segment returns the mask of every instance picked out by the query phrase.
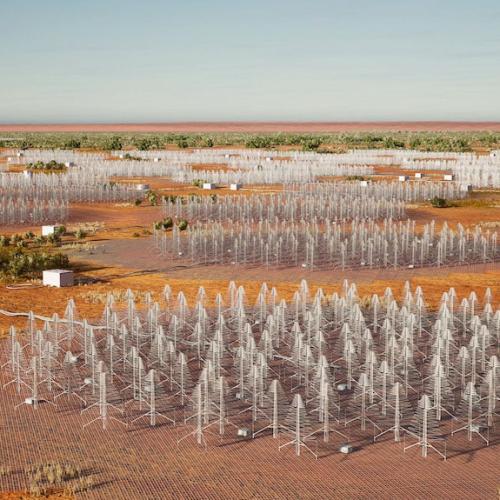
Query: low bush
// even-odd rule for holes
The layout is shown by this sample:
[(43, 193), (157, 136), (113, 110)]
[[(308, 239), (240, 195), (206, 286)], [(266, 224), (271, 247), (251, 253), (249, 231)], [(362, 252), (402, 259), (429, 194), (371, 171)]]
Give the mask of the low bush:
[(50, 254), (43, 252), (29, 252), (21, 248), (2, 248), (0, 251), (0, 276), (8, 278), (36, 278), (41, 276), (41, 272), (46, 269), (57, 268), (64, 268), (69, 266), (69, 260), (67, 256), (61, 253)]
[(58, 162), (54, 160), (48, 162), (38, 161), (34, 163), (29, 163), (25, 166), (30, 170), (53, 171), (64, 171), (67, 167), (62, 163)]
[(146, 198), (148, 201), (152, 206), (156, 206), (158, 203), (158, 195), (156, 192), (152, 191), (148, 191), (146, 195)]
[(171, 217), (167, 217), (160, 221), (155, 222), (154, 224), (154, 228), (155, 230), (159, 230), (163, 229), (165, 230), (169, 228), (173, 227), (173, 221)]
[(445, 198), (435, 197), (431, 199), (431, 203), (432, 207), (437, 208), (446, 208), (450, 206), (448, 202)]
[(84, 239), (87, 235), (87, 234), (82, 228), (78, 228), (76, 232), (75, 233), (75, 237), (78, 239)]

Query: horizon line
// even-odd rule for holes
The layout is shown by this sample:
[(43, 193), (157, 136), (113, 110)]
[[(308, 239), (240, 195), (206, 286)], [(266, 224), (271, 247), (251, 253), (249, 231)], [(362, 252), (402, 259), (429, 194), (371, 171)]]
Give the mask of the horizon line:
[(256, 132), (301, 132), (306, 133), (362, 131), (464, 131), (500, 131), (500, 121), (484, 120), (366, 120), (340, 121), (293, 121), (285, 120), (281, 121), (269, 120), (258, 121), (252, 120), (205, 120), (195, 121), (185, 121), (103, 122), (36, 122), (0, 123), (0, 131), (5, 132), (147, 132), (167, 133), (196, 132)]

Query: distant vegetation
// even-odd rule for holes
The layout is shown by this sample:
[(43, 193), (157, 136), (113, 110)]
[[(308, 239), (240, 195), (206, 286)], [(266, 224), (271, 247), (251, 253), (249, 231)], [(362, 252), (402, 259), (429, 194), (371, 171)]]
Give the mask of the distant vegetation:
[(62, 171), (66, 169), (66, 166), (62, 163), (58, 162), (54, 160), (48, 162), (38, 161), (33, 163), (29, 163), (25, 166), (30, 170), (53, 171)]
[(130, 147), (145, 151), (153, 149), (159, 149), (171, 145), (182, 148), (225, 146), (245, 146), (249, 148), (271, 148), (287, 146), (306, 151), (337, 152), (364, 148), (387, 149), (403, 149), (407, 148), (425, 151), (447, 151), (464, 152), (471, 151), (475, 148), (500, 148), (500, 133), (496, 132), (391, 132), (319, 133), (302, 133), (298, 134), (284, 133), (255, 134), (249, 133), (195, 133), (189, 134), (167, 133), (57, 133), (43, 132), (23, 133), (8, 133), (15, 140), (4, 141), (0, 140), (0, 147), (60, 149), (76, 149), (119, 150)]

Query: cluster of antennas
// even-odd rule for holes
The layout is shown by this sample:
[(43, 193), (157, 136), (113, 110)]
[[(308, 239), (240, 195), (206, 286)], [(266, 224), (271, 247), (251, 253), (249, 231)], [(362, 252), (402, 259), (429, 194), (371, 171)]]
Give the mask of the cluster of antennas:
[(37, 174), (26, 176), (16, 173), (4, 173), (0, 175), (0, 224), (36, 223), (61, 221), (66, 219), (70, 202), (110, 202), (131, 201), (137, 198), (137, 192), (131, 186), (110, 182), (105, 178), (94, 175), (91, 171), (87, 171), (83, 170), (72, 170), (58, 174)]
[[(328, 155), (314, 153), (237, 150), (154, 151), (104, 154), (56, 150), (27, 150), (17, 154), (12, 161), (19, 164), (58, 161), (68, 168), (57, 174), (39, 174), (28, 171), (15, 173), (0, 172), (0, 223), (11, 224), (63, 221), (66, 217), (69, 202), (105, 202), (132, 201), (137, 198), (137, 191), (131, 186), (112, 179), (162, 176), (180, 183), (202, 182), (213, 185), (230, 185), (285, 184), (287, 217), (305, 210), (308, 216), (323, 212), (326, 218), (363, 217), (403, 217), (403, 202), (428, 199), (436, 197), (452, 199), (465, 196), (464, 185), (495, 186), (500, 184), (498, 158), (433, 152), (433, 156), (413, 151), (370, 150)], [(376, 165), (399, 165), (406, 169), (442, 169), (455, 173), (458, 182), (372, 183), (367, 181), (318, 185), (315, 181), (347, 176), (360, 179), (365, 175), (373, 175)], [(197, 213), (206, 219), (222, 218), (224, 213), (232, 210), (230, 205), (238, 203), (227, 198), (210, 208), (195, 206), (199, 200), (191, 200), (183, 208), (180, 201), (168, 211)], [(272, 206), (281, 200), (270, 198), (266, 200), (253, 199), (245, 209), (247, 217), (263, 217), (261, 210), (273, 212)], [(283, 212), (286, 207), (276, 207)], [(328, 198), (327, 205), (321, 202)], [(203, 170), (203, 165), (211, 166)]]
[(263, 284), (254, 304), (249, 303), (245, 289), (232, 281), (224, 295), (220, 293), (210, 300), (202, 286), (191, 308), (182, 292), (174, 296), (168, 285), (157, 302), (147, 293), (140, 308), (129, 291), (124, 304), (117, 304), (110, 295), (100, 321), (79, 320), (74, 301), (68, 303), (64, 317), (40, 317), (28, 312), (24, 330), (10, 329), (10, 339), (4, 342), (2, 378), (5, 390), (16, 391), (21, 399), (37, 408), (41, 401), (81, 410), (84, 426), (99, 420), (105, 429), (112, 420), (125, 425), (156, 424), (160, 421), (186, 428), (184, 436), (206, 445), (209, 434), (252, 437), (267, 433), (278, 439), (281, 448), (292, 444), (298, 455), (304, 449), (316, 454), (318, 446), (329, 446), (333, 439), (349, 443), (349, 435), (373, 435), (374, 440), (390, 436), (397, 442), (404, 437), (420, 447), (423, 457), (432, 449), (444, 455), (443, 440), (464, 430), (469, 439), (487, 445), (498, 415), (500, 384), (499, 344), (500, 336), (500, 310), (494, 310), (492, 294), (488, 289), (481, 301), (474, 292), (460, 301), (453, 287), (443, 294), (438, 310), (431, 312), (426, 306), (422, 290), (405, 285), (400, 304), (389, 287), (382, 296), (360, 299), (355, 285), (344, 282), (341, 293), (325, 294), (320, 288), (313, 294), (304, 280), (289, 302), (281, 298), (276, 289)]
[(404, 154), (398, 156), (403, 159), (401, 164), (404, 169), (425, 171), (432, 170), (440, 170), (447, 171), (453, 174), (456, 181), (464, 185), (470, 185), (476, 187), (491, 187), (496, 188), (500, 187), (500, 156), (494, 153), (488, 156), (469, 153), (441, 153), (437, 154), (433, 153), (422, 158), (417, 156), (412, 157)]
[(433, 221), (425, 225), (421, 232), (416, 232), (415, 221), (397, 222), (387, 219), (379, 223), (373, 219), (345, 221), (337, 223), (319, 219), (308, 221), (280, 221), (276, 218), (272, 220), (233, 222), (228, 228), (221, 222), (200, 222), (190, 226), (183, 232), (175, 225), (170, 233), (154, 229), (153, 241), (160, 254), (170, 259), (177, 259), (203, 265), (216, 264), (280, 266), (299, 266), (310, 269), (400, 267), (416, 267), (484, 263), (496, 260), (499, 252), (496, 232), (482, 231), (480, 226), (465, 230), (459, 223), (455, 231), (444, 224), (438, 232)]
[(405, 217), (405, 202), (421, 201), (436, 197), (452, 199), (463, 197), (463, 193), (456, 184), (436, 183), (428, 182), (409, 184), (394, 182), (384, 182), (369, 184), (365, 187), (351, 182), (338, 182), (334, 183), (322, 183), (285, 185), (282, 192), (270, 194), (252, 194), (245, 196), (228, 195), (213, 197), (195, 197), (164, 199), (163, 208), (165, 217), (180, 218), (199, 221), (237, 221), (286, 220), (291, 221), (317, 219), (321, 220), (338, 221), (345, 219), (365, 218), (380, 219), (387, 217), (398, 219)]
[(483, 232), (479, 226), (466, 230), (459, 224), (455, 231), (445, 223), (439, 232), (435, 231), (433, 222), (416, 229), (415, 221), (395, 222), (405, 216), (404, 202), (424, 200), (435, 197), (454, 198), (464, 196), (458, 184), (426, 182), (408, 184), (397, 182), (384, 182), (362, 185), (349, 182), (338, 182), (330, 184), (315, 183), (287, 185), (282, 193), (263, 195), (178, 198), (164, 200), (163, 207), (164, 215), (173, 219), (187, 219), (192, 222), (187, 231), (182, 233), (176, 227), (170, 232), (154, 231), (154, 245), (162, 255), (199, 264), (263, 265), (268, 266), (300, 266), (308, 268), (398, 267), (403, 266), (417, 267), (462, 264), (495, 260), (498, 253), (497, 234), (488, 230)]
[[(266, 183), (298, 181), (303, 182), (313, 180), (320, 176), (353, 175), (372, 175), (374, 166), (392, 166), (401, 167), (406, 170), (429, 171), (441, 170), (454, 174), (457, 181), (462, 184), (478, 187), (500, 187), (500, 155), (494, 151), (490, 156), (471, 153), (445, 152), (424, 152), (412, 150), (355, 150), (347, 153), (323, 155), (313, 152), (304, 152), (216, 149), (218, 150), (170, 151), (161, 150), (147, 151), (129, 151), (128, 156), (119, 151), (112, 153), (115, 159), (123, 160), (108, 162), (104, 154), (58, 150), (26, 150), (11, 158), (11, 162), (19, 163), (54, 160), (83, 168), (92, 168), (112, 175), (132, 177), (139, 176), (167, 176), (181, 182), (188, 182), (203, 177), (207, 182), (218, 183)], [(220, 169), (193, 169), (192, 165), (220, 165)], [(143, 160), (155, 160), (154, 166), (150, 161)]]

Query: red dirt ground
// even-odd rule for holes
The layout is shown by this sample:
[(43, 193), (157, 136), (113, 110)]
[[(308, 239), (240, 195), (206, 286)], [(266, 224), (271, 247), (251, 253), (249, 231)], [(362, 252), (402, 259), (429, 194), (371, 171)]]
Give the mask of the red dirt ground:
[(349, 132), (378, 130), (383, 131), (474, 131), (486, 130), (500, 131), (500, 122), (466, 122), (432, 121), (408, 122), (372, 121), (374, 122), (183, 122), (161, 123), (133, 123), (111, 124), (0, 124), (0, 132), (175, 132), (289, 132)]
[(350, 434), (360, 449), (348, 456), (335, 452), (340, 442), (336, 437), (329, 447), (333, 453), (323, 453), (318, 460), (307, 454), (297, 458), (290, 449), (278, 450), (278, 441), (283, 444), (285, 439), (275, 440), (270, 436), (248, 441), (237, 441), (232, 430), (222, 443), (212, 436), (208, 450), (198, 447), (190, 437), (177, 446), (177, 440), (190, 431), (184, 428), (171, 428), (167, 425), (150, 428), (140, 422), (126, 429), (114, 423), (106, 432), (96, 423), (82, 430), (82, 423), (90, 421), (92, 414), (81, 418), (77, 409), (64, 408), (63, 397), (59, 409), (42, 404), (36, 412), (24, 405), (13, 411), (13, 406), (19, 399), (10, 388), (3, 395), (3, 404), (0, 408), (2, 423), (10, 432), (2, 432), (1, 461), (11, 464), (13, 472), (0, 480), (0, 489), (20, 489), (25, 480), (22, 469), (33, 461), (53, 460), (77, 463), (93, 477), (95, 486), (82, 494), (83, 498), (141, 499), (146, 498), (227, 498), (250, 499), (300, 498), (387, 499), (389, 494), (391, 498), (493, 499), (498, 482), (494, 464), (498, 457), (498, 443), (493, 435), (489, 448), (475, 441), (468, 443), (462, 434), (455, 435), (448, 442), (448, 460), (444, 462), (432, 455), (423, 460), (415, 449), (403, 452), (403, 443), (399, 444), (386, 440), (372, 445), (370, 432)]

